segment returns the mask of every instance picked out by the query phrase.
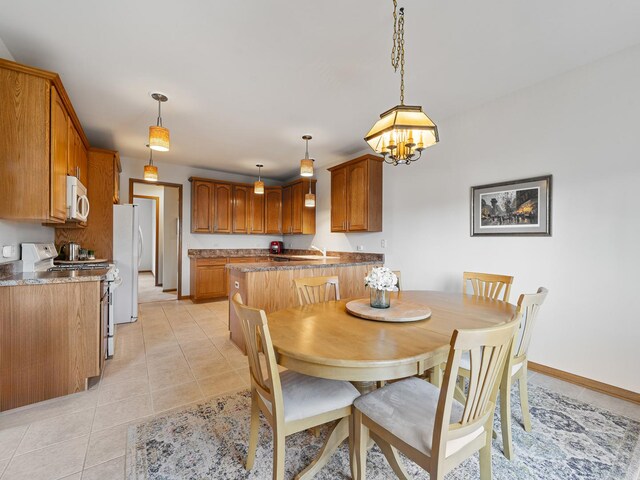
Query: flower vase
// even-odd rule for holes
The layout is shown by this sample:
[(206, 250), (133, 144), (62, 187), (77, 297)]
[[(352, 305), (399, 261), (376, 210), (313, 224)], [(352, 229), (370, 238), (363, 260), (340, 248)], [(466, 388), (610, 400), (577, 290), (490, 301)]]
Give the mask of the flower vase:
[(390, 307), (390, 292), (386, 290), (379, 290), (374, 288), (370, 288), (370, 303), (371, 307), (376, 308), (384, 309)]

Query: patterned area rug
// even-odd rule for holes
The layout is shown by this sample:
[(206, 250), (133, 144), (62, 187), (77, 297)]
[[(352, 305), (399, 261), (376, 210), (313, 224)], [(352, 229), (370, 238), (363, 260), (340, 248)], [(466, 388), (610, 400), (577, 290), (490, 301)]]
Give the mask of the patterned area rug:
[[(516, 457), (511, 463), (503, 457), (501, 436), (493, 440), (493, 478), (497, 480), (608, 480), (637, 480), (640, 467), (640, 422), (606, 411), (531, 384), (529, 391), (533, 433), (527, 433), (522, 429), (517, 389), (513, 390), (513, 440)], [(246, 391), (216, 399), (153, 419), (129, 429), (127, 456), (127, 480), (190, 479), (272, 479), (271, 429), (263, 419), (254, 469), (248, 473), (243, 467), (247, 449), (250, 397)], [(318, 438), (305, 431), (286, 438), (286, 479), (292, 478), (312, 460), (321, 446), (329, 427), (324, 427)], [(351, 479), (348, 466), (348, 452), (345, 443), (315, 478), (319, 480)], [(368, 453), (367, 478), (375, 480), (396, 478), (378, 447), (374, 446)], [(468, 480), (480, 478), (477, 454), (446, 475), (447, 480)], [(405, 457), (407, 469), (415, 479), (429, 479), (428, 475)], [(500, 432), (499, 415), (495, 415), (495, 429)]]

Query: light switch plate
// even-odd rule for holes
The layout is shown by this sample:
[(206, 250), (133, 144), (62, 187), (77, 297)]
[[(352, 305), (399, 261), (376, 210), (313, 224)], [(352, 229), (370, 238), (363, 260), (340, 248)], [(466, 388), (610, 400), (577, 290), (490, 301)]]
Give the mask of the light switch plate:
[(13, 256), (14, 248), (14, 246), (12, 245), (2, 246), (2, 257), (4, 258), (8, 258), (12, 256)]
[(364, 246), (362, 245), (358, 245), (357, 247), (357, 251), (364, 251)]

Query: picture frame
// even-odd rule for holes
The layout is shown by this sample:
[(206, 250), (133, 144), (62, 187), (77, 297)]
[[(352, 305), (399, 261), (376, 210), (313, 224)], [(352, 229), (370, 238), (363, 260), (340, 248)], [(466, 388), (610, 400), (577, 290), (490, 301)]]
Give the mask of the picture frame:
[(471, 187), (471, 236), (551, 236), (551, 203), (552, 175), (537, 177)]

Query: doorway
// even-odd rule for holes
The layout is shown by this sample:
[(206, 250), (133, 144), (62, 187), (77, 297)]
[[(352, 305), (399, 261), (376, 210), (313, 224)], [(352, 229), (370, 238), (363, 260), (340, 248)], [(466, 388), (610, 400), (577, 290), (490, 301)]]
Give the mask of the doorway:
[(139, 179), (129, 179), (129, 202), (140, 205), (139, 213), (140, 225), (143, 238), (138, 280), (138, 303), (145, 303), (181, 299), (182, 275), (182, 185), (163, 182), (149, 182)]

